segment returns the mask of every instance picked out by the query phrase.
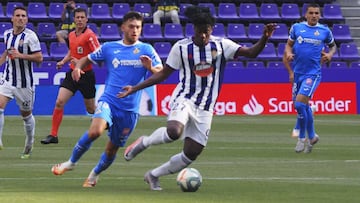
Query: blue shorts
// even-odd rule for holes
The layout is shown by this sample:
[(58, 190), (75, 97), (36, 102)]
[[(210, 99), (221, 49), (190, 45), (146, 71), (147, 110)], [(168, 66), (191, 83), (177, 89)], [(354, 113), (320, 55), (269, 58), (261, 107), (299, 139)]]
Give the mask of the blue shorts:
[(101, 118), (105, 120), (108, 124), (109, 129), (108, 130), (108, 135), (111, 142), (115, 145), (119, 147), (121, 147), (125, 146), (126, 142), (136, 125), (139, 117), (139, 114), (134, 112), (124, 111), (120, 110), (112, 111), (111, 106), (107, 103), (103, 101), (100, 101), (97, 105), (97, 107), (95, 113), (94, 112), (93, 118)]
[(294, 74), (294, 82), (292, 91), (292, 95), (294, 102), (296, 99), (296, 95), (300, 94), (303, 95), (308, 96), (306, 97), (312, 98), (316, 90), (320, 83), (321, 79), (321, 75), (313, 75), (297, 74), (298, 73)]

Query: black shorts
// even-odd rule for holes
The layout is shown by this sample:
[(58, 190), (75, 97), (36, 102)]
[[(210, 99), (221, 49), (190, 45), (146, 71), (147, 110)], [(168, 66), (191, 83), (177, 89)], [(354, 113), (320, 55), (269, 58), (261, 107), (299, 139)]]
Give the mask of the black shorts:
[(73, 80), (71, 75), (72, 71), (72, 69), (70, 69), (66, 74), (65, 78), (62, 82), (60, 86), (61, 87), (65, 88), (73, 92), (74, 94), (79, 90), (85, 99), (90, 99), (95, 98), (96, 91), (95, 84), (96, 84), (95, 75), (93, 71), (92, 70), (88, 71), (81, 75), (80, 80), (77, 82)]

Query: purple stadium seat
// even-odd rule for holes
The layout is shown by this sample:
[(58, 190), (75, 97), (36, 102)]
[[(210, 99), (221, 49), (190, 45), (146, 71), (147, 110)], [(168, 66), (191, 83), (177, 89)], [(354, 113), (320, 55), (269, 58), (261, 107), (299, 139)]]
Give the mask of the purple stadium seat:
[(350, 64), (350, 68), (360, 68), (360, 62), (351, 62)]
[(266, 44), (264, 48), (260, 53), (257, 58), (259, 60), (277, 60), (278, 58), (276, 51), (275, 46), (274, 44), (270, 42), (271, 43), (266, 43)]
[(218, 8), (218, 20), (225, 21), (233, 21), (238, 19), (239, 17), (235, 3), (219, 3)]
[(89, 19), (97, 21), (101, 21), (102, 22), (112, 20), (112, 18), (110, 14), (110, 10), (108, 4), (106, 3), (92, 3), (91, 5), (91, 9), (89, 17)]
[(324, 4), (323, 9), (323, 19), (330, 22), (334, 23), (334, 21), (339, 22), (344, 22), (344, 17), (343, 17), (340, 4)]
[(166, 23), (164, 27), (164, 36), (166, 40), (178, 40), (184, 38), (184, 36), (183, 29), (181, 24), (167, 23)]
[(29, 2), (27, 9), (28, 13), (29, 20), (36, 21), (43, 21), (48, 20), (47, 9), (45, 3), (41, 2)]
[(256, 4), (254, 3), (241, 3), (239, 7), (239, 19), (245, 21), (249, 21), (258, 20), (259, 18), (259, 16)]
[(99, 31), (96, 23), (87, 23), (87, 27), (91, 29), (96, 35), (99, 35)]
[(214, 18), (217, 18), (218, 16), (216, 11), (216, 7), (215, 7), (214, 3), (206, 2), (202, 2), (197, 5), (201, 7), (205, 7), (209, 8), (210, 12)]
[(145, 22), (152, 22), (152, 14), (153, 12), (152, 7), (150, 3), (135, 3), (133, 7), (133, 10), (138, 12), (142, 14), (144, 17)]
[(49, 4), (48, 11), (48, 15), (51, 20), (55, 21), (59, 21), (61, 18), (62, 13), (63, 9), (63, 3), (57, 2), (50, 2)]
[(279, 44), (278, 42), (277, 49), (278, 57), (281, 58), (282, 58), (283, 55), (285, 50), (286, 42), (280, 42)]
[(190, 6), (192, 6), (192, 4), (188, 3), (180, 3), (179, 9), (179, 13), (178, 13), (180, 20), (185, 21), (187, 18), (184, 13), (185, 13), (186, 8)]
[(239, 41), (242, 40), (248, 40), (248, 38), (246, 34), (245, 26), (243, 24), (237, 23), (229, 23), (227, 27), (227, 37), (233, 40)]
[(282, 61), (269, 61), (267, 67), (267, 68), (276, 69), (285, 69), (285, 67)]
[(359, 53), (357, 47), (355, 43), (342, 43), (341, 45), (340, 43), (339, 56), (340, 58), (344, 60), (350, 60), (348, 61), (356, 60), (360, 60), (360, 58)]
[[(56, 69), (56, 67), (57, 61), (49, 60), (45, 60), (44, 58), (44, 61), (39, 65), (41, 66), (37, 68), (46, 69), (52, 69), (52, 70)], [(35, 62), (34, 64), (36, 64)]]
[(4, 42), (0, 42), (0, 53), (3, 53), (5, 51), (6, 47)]
[(249, 23), (248, 30), (248, 38), (252, 41), (256, 41), (261, 38), (262, 34), (263, 34), (264, 24), (260, 23)]
[(49, 54), (49, 52), (47, 46), (45, 42), (40, 42), (42, 55), (43, 55), (43, 60), (51, 60), (52, 58)]
[(1, 41), (5, 40), (3, 39), (4, 37), (3, 35), (5, 30), (12, 28), (12, 23), (10, 22), (0, 22), (0, 39)]
[(148, 23), (144, 23), (142, 31), (142, 38), (145, 40), (153, 41), (162, 40), (164, 39), (164, 35), (163, 37), (161, 26), (157, 24)]
[(349, 42), (353, 41), (353, 40), (351, 36), (349, 25), (345, 24), (333, 24), (332, 31), (334, 37), (336, 42), (338, 43)]
[(5, 14), (3, 8), (2, 10), (2, 5), (0, 8), (1, 8), (0, 11), (0, 21), (4, 21), (8, 20), (8, 18)]
[(7, 2), (6, 7), (6, 13), (5, 13), (7, 17), (11, 18), (13, 14), (13, 11), (15, 7), (22, 6), (23, 8), (24, 4), (21, 2)]
[(86, 10), (87, 11), (88, 11), (88, 7), (86, 3), (76, 3), (76, 8), (82, 8)]
[(51, 42), (50, 45), (49, 51), (49, 55), (55, 60), (57, 61), (63, 59), (63, 58), (68, 52), (68, 48), (66, 44), (66, 43)]
[(339, 68), (344, 69), (348, 68), (347, 62), (341, 61), (332, 61), (331, 63), (330, 61), (329, 68)]
[(129, 3), (114, 3), (112, 9), (112, 17), (115, 19), (122, 19), (123, 17), (127, 12), (131, 10), (130, 7)]
[(224, 24), (222, 23), (215, 23), (214, 28), (213, 26), (213, 31), (212, 35), (219, 37), (226, 37), (225, 28)]
[(194, 34), (194, 25), (191, 23), (186, 23), (185, 28), (185, 34), (184, 32), (185, 36), (186, 37), (192, 37)]
[(167, 59), (165, 58), (167, 58), (172, 46), (170, 42), (164, 41), (162, 42), (154, 42), (153, 47), (154, 45), (154, 48), (157, 52), (160, 58), (164, 61)]
[(294, 21), (300, 18), (300, 12), (298, 4), (294, 3), (283, 3), (281, 7), (281, 16), (282, 20), (289, 21)]
[(246, 67), (249, 68), (265, 68), (265, 65), (263, 61), (248, 61)]
[(284, 23), (277, 23), (277, 25), (278, 25), (270, 39), (271, 41), (278, 42), (286, 42), (288, 38), (289, 32), (287, 25)]
[(99, 38), (100, 41), (109, 40), (120, 40), (121, 38), (119, 31), (119, 28), (117, 24), (115, 23), (102, 23), (100, 27)]
[(231, 68), (245, 68), (244, 65), (245, 64), (241, 61), (229, 61), (226, 63), (226, 67), (225, 67), (226, 69)]
[(39, 37), (40, 41), (56, 41), (56, 28), (54, 23), (50, 22), (40, 22), (42, 23), (38, 23), (37, 28), (37, 33)]
[(263, 20), (270, 21), (279, 20), (281, 19), (279, 13), (277, 4), (273, 3), (262, 3), (260, 6), (260, 10), (259, 15), (260, 13), (260, 18)]

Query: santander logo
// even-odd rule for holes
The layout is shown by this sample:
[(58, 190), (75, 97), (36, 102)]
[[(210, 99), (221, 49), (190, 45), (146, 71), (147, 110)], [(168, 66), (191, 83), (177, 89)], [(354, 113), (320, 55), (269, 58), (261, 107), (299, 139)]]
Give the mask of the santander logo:
[(250, 97), (248, 104), (245, 104), (243, 107), (243, 112), (247, 114), (248, 115), (257, 115), (261, 114), (264, 110), (264, 109), (263, 105), (259, 104), (257, 100), (254, 95), (251, 95), (251, 99)]

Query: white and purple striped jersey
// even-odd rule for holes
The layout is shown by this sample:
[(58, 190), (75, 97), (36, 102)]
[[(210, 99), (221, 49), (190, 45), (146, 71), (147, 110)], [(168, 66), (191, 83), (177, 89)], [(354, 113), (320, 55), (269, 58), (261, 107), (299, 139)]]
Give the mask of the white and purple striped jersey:
[[(33, 73), (33, 64), (31, 61), (22, 59), (12, 59), (7, 56), (7, 58), (3, 74), (1, 79), (6, 81), (13, 86), (19, 88), (33, 88), (34, 84)], [(41, 48), (39, 40), (35, 32), (27, 28), (23, 29), (25, 30), (19, 34), (15, 35), (13, 33), (13, 28), (4, 31), (4, 40), (7, 51), (8, 50), (13, 47), (19, 51), (19, 53), (28, 54), (32, 54), (32, 53), (41, 51)]]
[(172, 68), (179, 71), (179, 82), (174, 91), (173, 92), (171, 101), (173, 102), (180, 98), (185, 98), (190, 100), (200, 109), (212, 112), (220, 91), (224, 73), (224, 69), (227, 61), (233, 59), (236, 52), (242, 46), (228, 39), (211, 36), (208, 44), (204, 47), (199, 47), (194, 44), (191, 37), (180, 40), (174, 44), (165, 63)]

